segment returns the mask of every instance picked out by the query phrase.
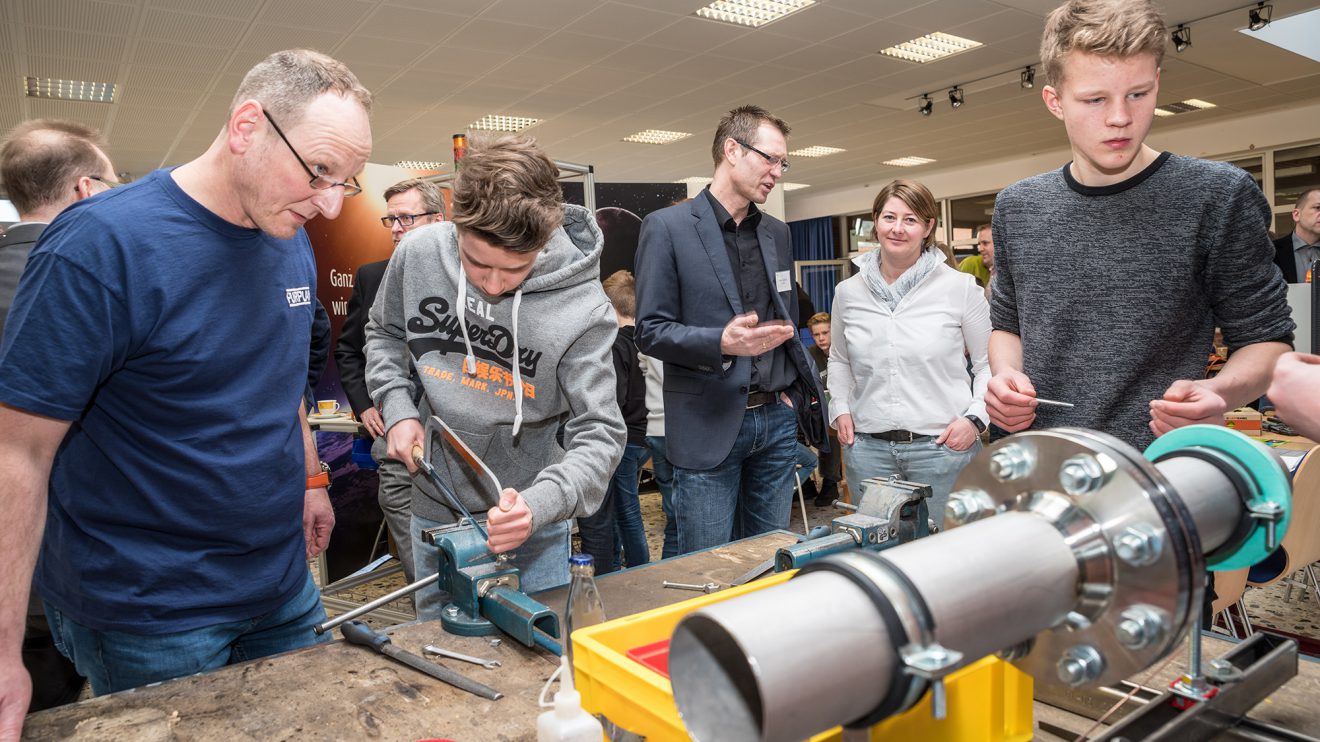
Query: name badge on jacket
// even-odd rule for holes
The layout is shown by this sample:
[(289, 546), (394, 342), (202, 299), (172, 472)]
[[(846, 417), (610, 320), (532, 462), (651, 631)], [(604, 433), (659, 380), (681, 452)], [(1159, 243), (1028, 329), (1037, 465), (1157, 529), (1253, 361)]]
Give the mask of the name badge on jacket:
[(791, 289), (790, 271), (785, 270), (775, 272), (776, 292), (785, 292)]

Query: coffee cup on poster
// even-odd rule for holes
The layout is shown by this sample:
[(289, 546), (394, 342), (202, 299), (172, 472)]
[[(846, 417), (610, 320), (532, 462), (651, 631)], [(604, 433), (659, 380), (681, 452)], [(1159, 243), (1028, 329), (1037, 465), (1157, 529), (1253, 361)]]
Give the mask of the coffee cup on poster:
[(317, 410), (318, 414), (325, 416), (331, 415), (337, 412), (340, 408), (339, 402), (335, 400), (317, 400)]

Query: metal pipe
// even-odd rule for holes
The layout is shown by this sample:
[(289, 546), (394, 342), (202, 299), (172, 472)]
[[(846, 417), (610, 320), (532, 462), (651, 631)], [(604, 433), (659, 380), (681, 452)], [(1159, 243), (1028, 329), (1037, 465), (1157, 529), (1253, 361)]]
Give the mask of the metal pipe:
[(1202, 459), (1185, 456), (1174, 456), (1156, 463), (1156, 467), (1167, 479), (1192, 516), (1205, 553), (1210, 553), (1224, 544), (1234, 533), (1243, 517), (1247, 517), (1241, 496), (1232, 483), (1218, 467)]
[[(897, 650), (870, 597), (845, 577), (822, 571), (697, 611), (680, 623), (671, 640), (670, 667), (676, 701), (688, 730), (696, 740), (800, 740), (844, 721), (860, 719), (876, 708), (889, 691)], [(1073, 606), (1078, 575), (1077, 560), (1059, 532), (1043, 518), (1027, 513), (1007, 513), (883, 552), (918, 587), (934, 619), (938, 642), (965, 653), (970, 661), (1025, 640), (1060, 622)]]
[[(670, 668), (676, 700), (689, 734), (698, 742), (770, 739), (804, 739), (826, 727), (819, 720), (857, 719), (869, 712), (887, 688), (896, 658), (887, 631), (870, 598), (845, 577), (820, 572), (711, 606), (689, 615), (671, 637)], [(762, 737), (766, 730), (773, 730), (774, 737)]]
[(318, 625), (313, 627), (315, 634), (321, 634), (331, 630), (346, 622), (372, 611), (435, 582), (439, 579), (439, 574), (437, 573), (399, 589)]

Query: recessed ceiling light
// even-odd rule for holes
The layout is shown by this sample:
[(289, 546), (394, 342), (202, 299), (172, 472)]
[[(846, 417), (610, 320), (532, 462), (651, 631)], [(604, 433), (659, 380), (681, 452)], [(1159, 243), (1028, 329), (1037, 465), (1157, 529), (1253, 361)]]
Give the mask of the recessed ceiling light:
[(697, 10), (694, 15), (705, 19), (756, 28), (771, 23), (814, 4), (816, 0), (717, 0)]
[(26, 95), (30, 97), (92, 102), (112, 103), (118, 86), (113, 83), (79, 81), (45, 78), (25, 77)]
[(682, 183), (690, 185), (703, 186), (713, 181), (712, 177), (702, 176), (692, 176), (687, 178), (677, 180), (673, 183)]
[(1172, 116), (1217, 107), (1216, 104), (1199, 99), (1189, 99), (1172, 103), (1159, 106), (1154, 109), (1155, 115), (1160, 116)]
[(811, 187), (810, 184), (797, 183), (791, 182), (781, 182), (780, 185), (782, 186), (784, 191), (792, 191)]
[(935, 32), (882, 50), (878, 53), (907, 61), (918, 63), (924, 63), (958, 54), (982, 46), (980, 42), (941, 32)]
[(444, 163), (436, 161), (421, 161), (403, 160), (395, 163), (395, 167), (418, 170), (439, 170), (443, 168)]
[(659, 145), (667, 144), (690, 137), (693, 133), (648, 129), (623, 138), (622, 141), (626, 142)]
[(789, 152), (789, 156), (808, 157), (810, 158), (827, 156), (847, 151), (845, 149), (825, 146), (812, 146)]
[(505, 115), (489, 114), (470, 124), (469, 129), (490, 131), (509, 132), (517, 132), (539, 123), (540, 119)]
[(884, 165), (899, 167), (912, 167), (936, 162), (936, 160), (917, 156), (907, 156), (883, 161)]

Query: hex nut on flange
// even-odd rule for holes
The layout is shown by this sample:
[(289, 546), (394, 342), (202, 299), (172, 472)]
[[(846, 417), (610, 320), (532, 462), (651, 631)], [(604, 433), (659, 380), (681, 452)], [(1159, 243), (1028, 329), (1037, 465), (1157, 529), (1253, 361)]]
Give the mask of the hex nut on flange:
[(990, 471), (997, 480), (1004, 482), (1020, 479), (1030, 474), (1034, 466), (1034, 455), (1020, 444), (1007, 444), (993, 453), (990, 460)]
[(945, 506), (945, 519), (956, 525), (963, 525), (980, 519), (994, 513), (994, 504), (989, 495), (982, 490), (971, 488), (952, 492)]
[(1071, 687), (1077, 687), (1093, 681), (1100, 676), (1104, 668), (1104, 658), (1095, 648), (1089, 645), (1076, 645), (1067, 649), (1057, 664), (1057, 672), (1060, 680)]
[(1116, 637), (1121, 645), (1130, 650), (1138, 650), (1146, 648), (1158, 641), (1164, 634), (1167, 627), (1167, 613), (1153, 606), (1140, 604), (1129, 607), (1122, 612), (1115, 628)]
[(1133, 566), (1148, 566), (1156, 562), (1162, 553), (1163, 539), (1153, 527), (1145, 523), (1139, 523), (1127, 527), (1113, 539), (1114, 550), (1119, 559)]
[(1061, 466), (1059, 475), (1061, 486), (1066, 493), (1073, 496), (1079, 496), (1092, 493), (1101, 488), (1105, 482), (1105, 470), (1096, 457), (1089, 454), (1079, 454), (1066, 459)]

